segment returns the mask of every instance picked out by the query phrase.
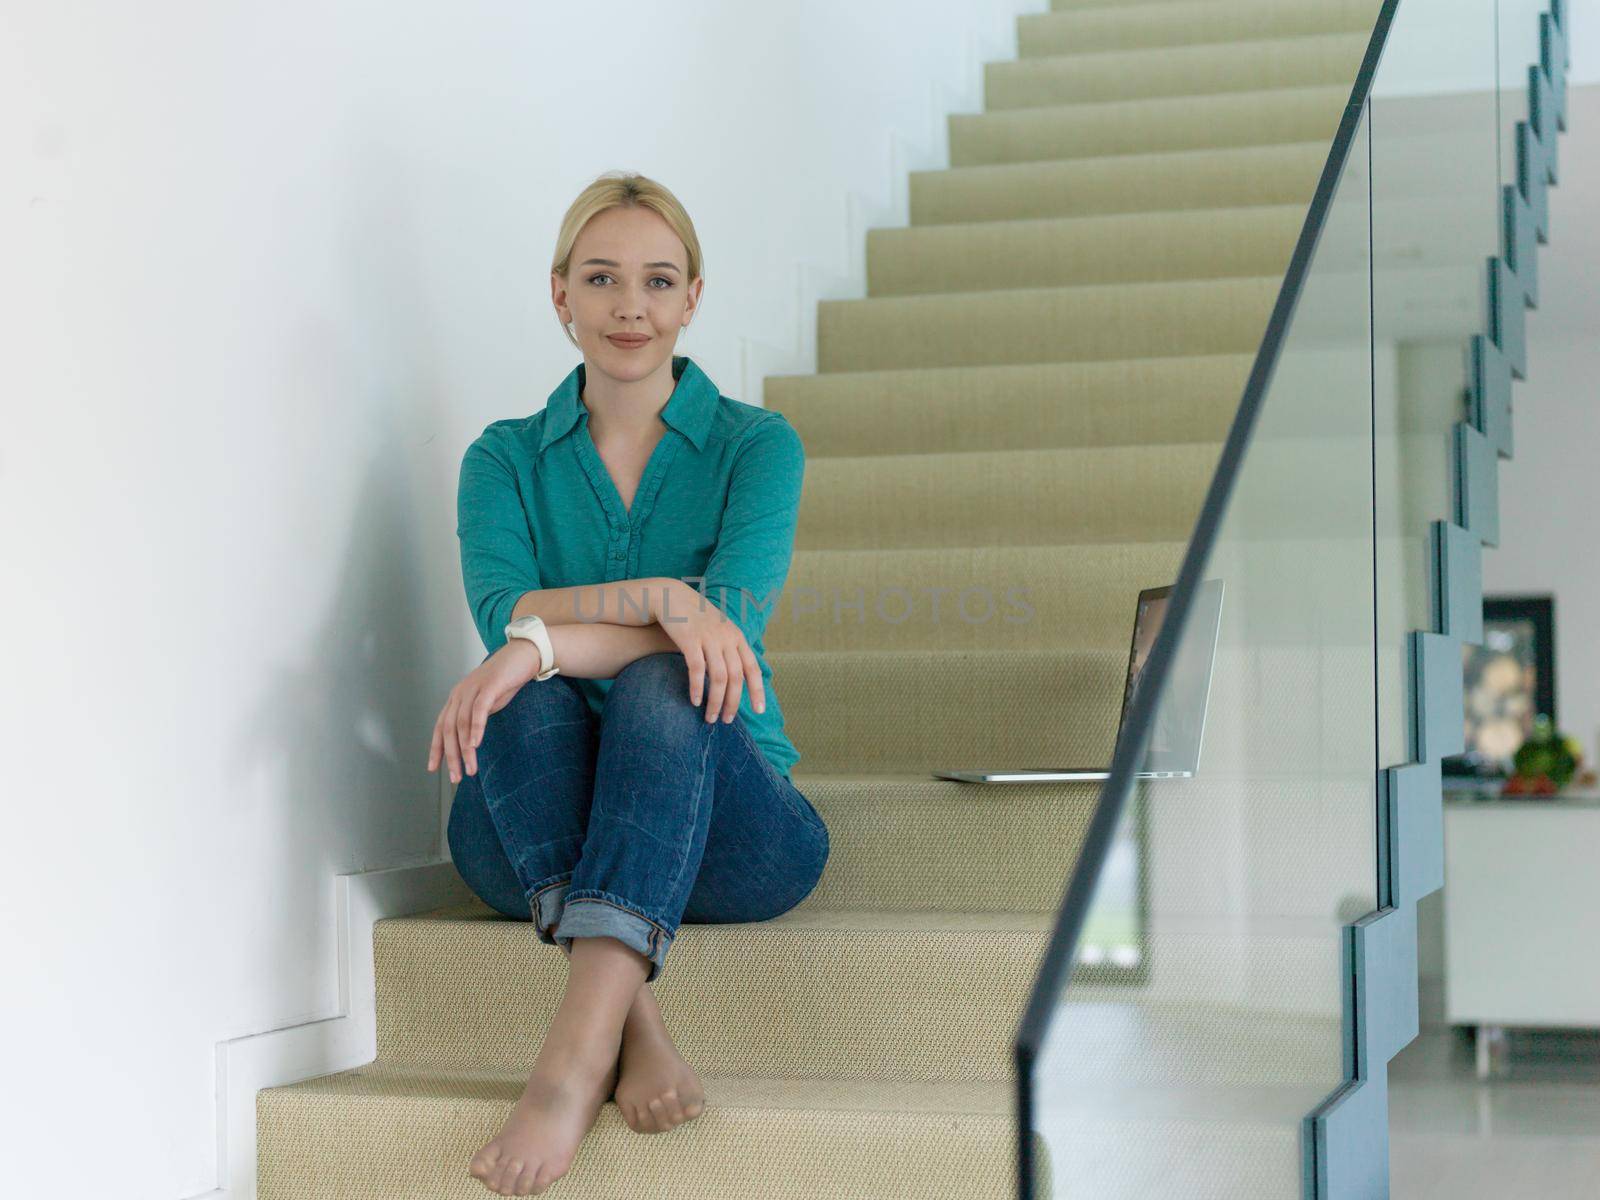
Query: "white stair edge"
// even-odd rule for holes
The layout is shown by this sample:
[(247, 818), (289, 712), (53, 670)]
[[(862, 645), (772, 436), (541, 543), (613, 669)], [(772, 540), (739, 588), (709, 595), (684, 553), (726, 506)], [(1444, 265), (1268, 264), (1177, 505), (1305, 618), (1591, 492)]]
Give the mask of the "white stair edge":
[(223, 1183), (186, 1200), (255, 1200), (257, 1183), (257, 1091), (347, 1069), (373, 1061), (377, 1052), (373, 925), (380, 919), (411, 914), (470, 899), (472, 895), (449, 859), (335, 876), (335, 906), (337, 933), (339, 1004), (337, 1013), (287, 1026), (226, 1039), (215, 1045), (217, 1159)]

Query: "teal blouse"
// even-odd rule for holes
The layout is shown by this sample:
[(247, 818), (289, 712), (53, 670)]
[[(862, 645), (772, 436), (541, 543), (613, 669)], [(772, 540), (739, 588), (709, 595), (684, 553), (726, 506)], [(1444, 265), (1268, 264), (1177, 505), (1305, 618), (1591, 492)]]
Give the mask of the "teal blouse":
[[(672, 357), (676, 385), (660, 416), (668, 427), (642, 473), (631, 508), (625, 507), (588, 431), (588, 409), (581, 400), (586, 368), (580, 363), (550, 395), (545, 409), (531, 416), (492, 421), (464, 454), (459, 476), (457, 529), (466, 597), (483, 644), (490, 654), (505, 644), (504, 630), (516, 602), (526, 591), (650, 577), (683, 578), (739, 626), (758, 661), (766, 695), (765, 712), (754, 712), (746, 686), (737, 711), (756, 744), (786, 779), (800, 755), (784, 732), (781, 708), (764, 648), (764, 632), (790, 568), (806, 458), (799, 434), (781, 413), (729, 399), (689, 357)], [(593, 712), (600, 713), (612, 679), (575, 679)], [(579, 612), (600, 616), (595, 601), (579, 601)]]

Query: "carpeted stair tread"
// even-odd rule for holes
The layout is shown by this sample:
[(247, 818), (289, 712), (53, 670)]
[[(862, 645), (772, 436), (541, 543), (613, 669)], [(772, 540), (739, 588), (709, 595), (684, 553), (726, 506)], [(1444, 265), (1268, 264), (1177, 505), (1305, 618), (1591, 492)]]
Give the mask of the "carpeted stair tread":
[[(702, 1073), (708, 1107), (700, 1117), (665, 1134), (641, 1135), (629, 1130), (614, 1102), (605, 1103), (568, 1172), (551, 1189), (575, 1200), (640, 1196), (664, 1200), (701, 1200), (715, 1196), (800, 1200), (821, 1196), (884, 1200), (966, 1199), (975, 1194), (1000, 1194), (1015, 1186), (1014, 1084), (1005, 1080), (931, 1082), (868, 1079), (782, 1079)], [(497, 1132), (526, 1083), (526, 1069), (488, 1071), (457, 1067), (422, 1067), (379, 1060), (360, 1067), (259, 1092), (260, 1200), (391, 1200), (409, 1196), (474, 1200), (490, 1193), (466, 1169), (475, 1151)], [(1042, 1140), (1034, 1135), (1042, 1195), (1050, 1195), (1048, 1157)]]
[(765, 639), (766, 651), (881, 649), (1117, 648), (1128, 643), (1134, 601), (1141, 589), (1168, 584), (1176, 577), (1185, 544), (1176, 539), (1163, 542), (1121, 542), (1048, 545), (806, 550), (796, 552), (781, 595), (769, 613)]
[[(857, 1112), (997, 1113), (1006, 1111), (1013, 1099), (1010, 1087), (993, 1080), (901, 1080), (897, 1079), (764, 1077), (746, 1073), (715, 1073), (697, 1070), (707, 1087), (709, 1108), (715, 1084), (715, 1106), (724, 1109), (769, 1109), (791, 1112), (810, 1110)], [(451, 1098), (513, 1104), (527, 1080), (528, 1068), (490, 1068), (464, 1064), (428, 1064), (380, 1057), (373, 1062), (343, 1071), (261, 1091), (276, 1102), (293, 1093), (304, 1096), (388, 1098), (394, 1100)]]
[(1080, 54), (1168, 46), (1231, 43), (1313, 34), (1371, 31), (1382, 0), (1167, 0), (1126, 5), (1104, 5), (1022, 14), (1017, 18), (1018, 56), (1023, 58), (1045, 55)]
[(1285, 270), (1305, 218), (1304, 204), (1009, 220), (868, 230), (867, 238), (867, 292), (872, 297), (1011, 288), (1279, 275)]
[[(1091, 9), (1120, 9), (1145, 4), (1170, 4), (1174, 0), (1048, 0), (1044, 11), (1058, 12)], [(1225, 0), (1206, 0), (1211, 3), (1225, 2)]]
[(1133, 153), (1218, 148), (1331, 139), (1349, 96), (1349, 86), (1311, 86), (1255, 91), (1089, 103), (949, 115), (949, 163), (954, 167), (1049, 160), (1054, 161)]
[(1218, 443), (989, 451), (853, 458), (835, 457), (808, 463), (796, 539), (798, 550), (1045, 545), (1085, 542), (1171, 541), (1188, 538), (1221, 449)]
[(1092, 53), (1034, 56), (985, 64), (985, 107), (987, 111), (1076, 103), (1319, 85), (1350, 86), (1370, 40), (1370, 28), (1364, 31), (1309, 34), (1232, 43), (1208, 43)]
[(1099, 157), (1054, 161), (1004, 163), (912, 171), (909, 178), (910, 223), (914, 225), (1281, 203), (1309, 204), (1328, 153), (1326, 140), (1235, 147), (1136, 153), (1121, 151)]
[[(1025, 1003), (1029, 970), (1048, 940), (1055, 912), (842, 910), (803, 906), (771, 919), (738, 923), (682, 923), (670, 950), (671, 963), (653, 987), (677, 1047), (700, 1070), (800, 1077), (935, 1079), (1006, 1078), (1011, 1069), (1010, 1042)], [(377, 1051), (387, 1059), (509, 1068), (532, 1062), (564, 991), (569, 966), (562, 952), (539, 941), (530, 922), (500, 916), (460, 919), (444, 912), (429, 917), (386, 919), (375, 930), (375, 959), (379, 988)], [(987, 963), (989, 984), (979, 991), (970, 987)]]
[(1010, 289), (819, 302), (817, 319), (818, 365), (822, 372), (1005, 363), (1049, 362), (1246, 353), (1258, 344), (1282, 278), (1266, 277)]
[[(672, 947), (672, 966), (653, 987), (678, 1049), (700, 1070), (784, 1078), (1006, 1078), (1011, 1071), (1011, 1038), (1026, 1000), (1029, 969), (1049, 939), (1055, 908), (1034, 912), (845, 910), (803, 906), (761, 923), (682, 923)], [(373, 955), (384, 1001), (378, 1009), (378, 1055), (387, 1060), (511, 1068), (533, 1063), (569, 973), (563, 954), (537, 940), (530, 922), (459, 908), (378, 923)], [(1269, 1014), (1200, 1013), (1182, 996), (1140, 1005), (1101, 1028), (1093, 1003), (1094, 973), (1086, 970), (1079, 1030), (1062, 1033), (1067, 1051), (1086, 1041), (1100, 1046), (1096, 1067), (1083, 1066), (1084, 1082), (1110, 1074), (1131, 1085), (1322, 1081), (1338, 1064), (1339, 1018), (1286, 1020)], [(1179, 976), (1206, 962), (1249, 962), (1252, 971), (1333, 967), (1323, 918), (1279, 919), (1268, 930), (1242, 931), (1234, 914), (1194, 919), (1192, 930), (1149, 936), (1146, 952)], [(1262, 1029), (1261, 1043), (1249, 1055), (1207, 1053), (1207, 1045), (1232, 1045), (1220, 1034), (1242, 1020)], [(1270, 933), (1273, 953), (1264, 959), (1252, 940)], [(1281, 1026), (1269, 1039), (1267, 1017)]]
[(963, 450), (1028, 449), (1223, 440), (1254, 359), (1247, 354), (1115, 360), (895, 369), (768, 377), (764, 384), (766, 407), (782, 412), (802, 435), (809, 464), (834, 455), (890, 455)]
[[(975, 910), (946, 908), (911, 910), (866, 907), (850, 909), (825, 908), (807, 902), (773, 918), (750, 923), (694, 924), (679, 930), (680, 939), (691, 929), (714, 939), (732, 934), (774, 935), (790, 939), (809, 932), (863, 932), (878, 935), (922, 934), (949, 938), (1017, 933), (1029, 936), (1051, 929), (1056, 911)], [(410, 915), (381, 919), (375, 926), (376, 945), (415, 928), (438, 930), (461, 925), (496, 925), (500, 935), (516, 939), (532, 931), (528, 923), (507, 918), (475, 898), (462, 903), (446, 905)], [(1090, 785), (1010, 785), (976, 789), (984, 793), (1013, 795), (1024, 790)], [(877, 781), (896, 777), (909, 786), (916, 778), (908, 771), (861, 778)], [(953, 781), (928, 780), (930, 786), (962, 790), (967, 786)], [(564, 957), (552, 950), (549, 957), (560, 967)], [(688, 967), (674, 973), (682, 979)]]
[(809, 769), (930, 770), (935, 767), (968, 767), (992, 764), (1031, 766), (1110, 762), (1126, 665), (1126, 648), (1099, 650), (784, 651), (768, 654), (775, 688), (781, 689), (785, 727)]
[[(761, 923), (682, 923), (654, 992), (678, 1048), (700, 1071), (784, 1078), (903, 1078), (907, 1080), (1006, 1078), (1011, 1071), (1011, 1038), (1027, 997), (1027, 967), (1050, 939), (1055, 909), (1032, 912), (845, 910), (800, 907)], [(387, 1061), (511, 1070), (532, 1063), (566, 986), (566, 956), (537, 939), (531, 923), (464, 907), (378, 922), (373, 959), (386, 1002), (378, 1007), (378, 1055)], [(1079, 1080), (1142, 1086), (1325, 1082), (1339, 1071), (1339, 1013), (1253, 1013), (1246, 997), (1230, 1009), (1201, 1006), (1188, 997), (1141, 997), (1101, 983), (1085, 969), (1073, 1025), (1057, 1036), (1068, 1059), (1083, 1059)], [(1191, 930), (1152, 933), (1143, 944), (1149, 958), (1180, 979), (1209, 962), (1229, 962), (1252, 974), (1338, 966), (1338, 946), (1328, 950), (1324, 916), (1241, 926), (1235, 913), (1193, 918)], [(1259, 1031), (1249, 1054), (1238, 1054), (1242, 1026)], [(1097, 1008), (1108, 986), (1119, 1002), (1114, 1011)], [(970, 987), (988, 961), (985, 989)], [(900, 1002), (911, 992), (918, 996), (914, 1009)]]
[[(1186, 546), (1178, 539), (1170, 542), (1071, 543), (1051, 546), (994, 546), (798, 551), (780, 600), (769, 611), (765, 642), (769, 654), (791, 651), (916, 650), (1127, 649), (1136, 594), (1175, 580)], [(1335, 536), (1326, 528), (1286, 536), (1271, 556), (1228, 554), (1240, 545), (1234, 540), (1208, 566), (1249, 588), (1255, 629), (1272, 620), (1290, 626), (1301, 614), (1291, 590), (1308, 578), (1325, 579), (1330, 587), (1371, 572), (1372, 540)], [(1429, 593), (1421, 573), (1427, 538), (1385, 539), (1378, 547), (1385, 579), (1411, 578), (1412, 589), (1392, 602), (1406, 604), (1417, 628), (1430, 620)]]

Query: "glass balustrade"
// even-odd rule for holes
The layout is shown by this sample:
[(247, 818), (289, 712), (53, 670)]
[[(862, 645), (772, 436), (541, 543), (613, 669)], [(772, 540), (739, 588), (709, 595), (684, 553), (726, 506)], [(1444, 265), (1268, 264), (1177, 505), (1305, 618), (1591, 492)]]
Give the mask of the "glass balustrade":
[[(1479, 542), (1493, 540), (1493, 510), (1459, 481), (1511, 450), (1506, 398), (1519, 361), (1517, 320), (1537, 289), (1530, 258), (1538, 187), (1525, 181), (1554, 157), (1529, 131), (1559, 103), (1559, 88), (1528, 68), (1564, 51), (1563, 11), (1548, 0), (1392, 0), (1383, 7), (1194, 534), (1139, 676), (1122, 736), (1017, 1040), (1022, 1128), (1048, 1144), (1053, 1194), (1108, 1200), (1139, 1197), (1308, 1197), (1324, 1195), (1333, 1154), (1320, 1123), (1385, 1066), (1359, 1059), (1377, 1043), (1363, 1013), (1391, 1020), (1401, 1045), (1414, 992), (1362, 993), (1354, 927), (1385, 919), (1414, 924), (1414, 897), (1396, 894), (1385, 770), (1438, 759), (1420, 739), (1417, 636), (1472, 633)], [(1021, 1194), (1041, 1176), (1022, 1152)], [(1345, 1120), (1387, 1123), (1386, 1106)]]

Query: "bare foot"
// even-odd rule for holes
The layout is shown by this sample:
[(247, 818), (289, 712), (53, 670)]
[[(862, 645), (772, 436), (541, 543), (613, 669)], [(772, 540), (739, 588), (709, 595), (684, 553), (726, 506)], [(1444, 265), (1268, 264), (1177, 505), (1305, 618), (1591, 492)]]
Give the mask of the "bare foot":
[(650, 986), (644, 983), (638, 991), (624, 1023), (619, 1063), (611, 1078), (612, 1095), (630, 1128), (639, 1133), (663, 1133), (704, 1113), (704, 1090), (696, 1073), (677, 1051)]
[(615, 1100), (630, 1128), (639, 1133), (663, 1133), (704, 1112), (704, 1090), (694, 1070), (678, 1053), (663, 1024), (657, 1024), (656, 1029), (649, 1030), (630, 1025), (625, 1031), (620, 1063), (620, 1076), (615, 1086)]
[(501, 1195), (520, 1196), (542, 1193), (568, 1170), (582, 1141), (617, 1084), (621, 1058), (614, 1052), (609, 1069), (600, 1065), (601, 1059), (563, 1047), (546, 1046), (542, 1050), (524, 1091), (499, 1134), (476, 1153), (469, 1166), (469, 1173), (482, 1181), (489, 1190)]

